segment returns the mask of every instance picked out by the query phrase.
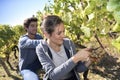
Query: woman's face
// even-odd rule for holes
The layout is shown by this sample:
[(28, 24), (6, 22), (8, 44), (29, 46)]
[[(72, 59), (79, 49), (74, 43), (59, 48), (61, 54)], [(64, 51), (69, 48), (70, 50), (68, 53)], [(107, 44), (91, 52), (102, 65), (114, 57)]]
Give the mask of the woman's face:
[(64, 24), (62, 23), (60, 24), (59, 24), (54, 28), (54, 32), (50, 35), (49, 33), (49, 38), (48, 39), (50, 43), (60, 46), (63, 44), (63, 39), (65, 36), (65, 31)]

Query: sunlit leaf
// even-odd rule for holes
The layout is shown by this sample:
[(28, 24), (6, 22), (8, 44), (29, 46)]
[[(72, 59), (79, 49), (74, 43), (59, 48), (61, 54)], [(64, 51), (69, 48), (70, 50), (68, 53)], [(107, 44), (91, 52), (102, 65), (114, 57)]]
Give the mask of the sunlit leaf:
[(113, 14), (116, 21), (120, 24), (120, 10), (118, 11), (114, 11), (114, 14)]
[(120, 7), (120, 3), (119, 5), (120, 1), (120, 0), (109, 0), (109, 2), (107, 4), (107, 10), (111, 12), (114, 11), (119, 7)]
[(118, 23), (116, 23), (112, 30), (115, 32), (119, 32), (120, 30), (120, 24)]
[(114, 40), (113, 42), (112, 40), (112, 45), (115, 46), (119, 51), (120, 49), (120, 42), (118, 42)]
[(95, 14), (94, 16), (94, 13), (92, 13), (88, 15), (89, 21), (94, 18)]
[(120, 35), (116, 40), (116, 42), (120, 43)]
[(4, 54), (0, 54), (0, 58), (5, 58), (7, 56)]
[(82, 25), (81, 30), (85, 35), (85, 36), (89, 38), (91, 36), (90, 32), (90, 28), (83, 26)]

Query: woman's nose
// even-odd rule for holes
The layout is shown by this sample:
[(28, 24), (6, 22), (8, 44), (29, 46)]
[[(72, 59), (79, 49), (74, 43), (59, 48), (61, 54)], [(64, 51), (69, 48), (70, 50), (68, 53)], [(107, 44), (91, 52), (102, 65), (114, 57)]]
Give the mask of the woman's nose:
[(61, 36), (62, 36), (63, 39), (65, 37), (65, 33), (63, 32)]

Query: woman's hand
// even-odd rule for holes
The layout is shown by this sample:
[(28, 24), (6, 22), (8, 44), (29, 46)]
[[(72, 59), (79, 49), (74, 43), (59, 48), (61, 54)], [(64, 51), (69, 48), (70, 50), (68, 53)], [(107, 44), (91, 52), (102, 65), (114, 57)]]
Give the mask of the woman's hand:
[(87, 61), (88, 60), (91, 53), (91, 50), (88, 48), (84, 48), (86, 49), (83, 49), (77, 52), (72, 58), (75, 63), (76, 63), (80, 61)]

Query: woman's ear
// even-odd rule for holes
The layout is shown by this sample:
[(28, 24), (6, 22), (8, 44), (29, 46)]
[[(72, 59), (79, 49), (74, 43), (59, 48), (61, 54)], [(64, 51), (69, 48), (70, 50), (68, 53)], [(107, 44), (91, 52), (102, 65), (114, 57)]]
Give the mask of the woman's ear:
[(45, 31), (44, 30), (43, 35), (46, 37), (44, 38), (49, 38), (51, 36)]

